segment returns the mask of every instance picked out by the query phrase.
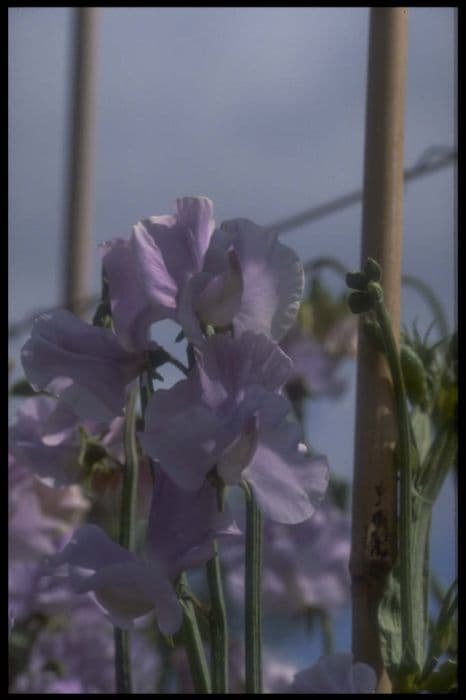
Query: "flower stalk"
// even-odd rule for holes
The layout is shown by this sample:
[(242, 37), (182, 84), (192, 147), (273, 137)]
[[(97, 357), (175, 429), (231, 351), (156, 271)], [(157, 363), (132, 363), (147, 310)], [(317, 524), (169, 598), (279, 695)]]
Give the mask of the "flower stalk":
[(214, 557), (208, 561), (206, 566), (207, 572), (207, 578), (211, 604), (210, 619), (211, 641), (211, 666), (212, 692), (220, 694), (228, 694), (228, 630), (226, 612), (222, 583), (220, 564), (218, 553), (218, 544), (214, 541)]
[[(125, 462), (123, 476), (119, 542), (121, 546), (132, 551), (134, 550), (134, 532), (136, 501), (138, 477), (138, 459), (135, 429), (136, 419), (136, 404), (138, 393), (138, 388), (136, 384), (131, 390), (126, 408), (126, 417), (124, 431)], [(116, 627), (114, 631), (115, 647), (115, 658), (116, 686), (118, 694), (132, 694), (132, 689), (129, 632)]]
[(183, 621), (182, 632), (195, 692), (197, 694), (211, 694), (211, 684), (201, 636), (199, 630), (194, 606), (189, 595), (184, 594), (183, 590), (189, 589), (186, 574), (182, 573), (179, 580), (179, 585), (181, 589), (180, 597), (180, 601), (183, 611)]
[(262, 515), (258, 508), (250, 485), (246, 482), (242, 482), (246, 503), (246, 540), (245, 593), (245, 649), (246, 661), (245, 665), (246, 679), (246, 693), (262, 694), (262, 681), (261, 640), (262, 635), (261, 624), (261, 597), (262, 533)]

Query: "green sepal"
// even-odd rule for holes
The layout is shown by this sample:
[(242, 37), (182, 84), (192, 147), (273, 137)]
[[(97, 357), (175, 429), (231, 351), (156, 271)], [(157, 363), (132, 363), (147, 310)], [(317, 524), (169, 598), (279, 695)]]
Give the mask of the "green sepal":
[(34, 391), (34, 390), (26, 378), (22, 378), (13, 384), (9, 391), (12, 396), (23, 396), (28, 397), (33, 396), (39, 393)]

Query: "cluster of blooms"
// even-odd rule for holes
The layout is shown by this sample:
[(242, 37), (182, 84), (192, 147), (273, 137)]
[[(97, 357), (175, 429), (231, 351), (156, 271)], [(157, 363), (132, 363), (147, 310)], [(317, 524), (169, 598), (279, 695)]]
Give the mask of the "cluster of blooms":
[[(64, 578), (44, 576), (42, 562), (43, 556), (52, 554), (69, 539), (73, 529), (81, 522), (89, 507), (89, 503), (78, 485), (60, 488), (52, 488), (34, 476), (16, 456), (9, 456), (9, 601), (11, 656), (12, 663), (10, 693), (115, 693), (114, 648), (112, 626), (104, 621), (91, 596), (76, 597), (71, 592)], [(150, 692), (154, 687), (153, 677), (158, 671), (158, 659), (152, 648), (139, 633), (134, 639), (133, 656), (138, 658), (139, 671), (137, 677), (139, 692)], [(25, 405), (31, 405), (29, 398)]]
[[(44, 550), (49, 555), (45, 573), (51, 575), (67, 564), (67, 580), (75, 592), (90, 593), (116, 627), (131, 628), (135, 621), (155, 609), (159, 631), (168, 636), (179, 630), (183, 613), (173, 585), (180, 573), (200, 566), (214, 556), (213, 540), (234, 541), (240, 533), (227, 503), (219, 510), (220, 493), (246, 480), (262, 513), (275, 524), (294, 525), (308, 521), (323, 498), (329, 480), (326, 458), (312, 454), (302, 442), (300, 427), (290, 419), (291, 406), (282, 391), (292, 372), (292, 361), (279, 345), (295, 320), (303, 288), (303, 269), (296, 255), (271, 233), (242, 218), (215, 227), (212, 202), (204, 197), (178, 199), (176, 216), (155, 216), (136, 224), (130, 239), (117, 238), (100, 247), (113, 328), (91, 325), (60, 309), (37, 319), (21, 354), (25, 375), (35, 391), (49, 393), (26, 401), (10, 434), (11, 451), (49, 484), (63, 488), (82, 480), (83, 449), (90, 447), (113, 469), (124, 460), (121, 439), (122, 423), (129, 392), (137, 379), (152, 374), (166, 353), (150, 336), (151, 324), (167, 318), (178, 323), (188, 343), (189, 366), (185, 377), (168, 390), (158, 389), (152, 394), (144, 411), (143, 429), (138, 431), (139, 446), (150, 463), (154, 479), (145, 541), (137, 554), (117, 545), (96, 524), (86, 524), (77, 529), (57, 554)], [(285, 557), (287, 567), (300, 550), (300, 535), (297, 530), (292, 553), (281, 551), (279, 531), (272, 531), (271, 577), (275, 560)], [(304, 585), (300, 593), (302, 601), (309, 605), (314, 593)]]

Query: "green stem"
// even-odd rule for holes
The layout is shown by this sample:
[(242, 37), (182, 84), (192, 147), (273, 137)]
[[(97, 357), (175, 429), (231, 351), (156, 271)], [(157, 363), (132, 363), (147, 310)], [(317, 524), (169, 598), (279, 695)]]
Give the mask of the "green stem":
[(255, 694), (262, 694), (261, 633), (261, 580), (262, 546), (262, 515), (258, 508), (250, 485), (246, 482), (241, 483), (245, 493), (246, 507), (246, 544), (245, 589), (245, 647), (246, 661), (245, 665), (246, 677), (246, 693)]
[[(211, 685), (202, 639), (200, 634), (194, 607), (188, 596), (181, 593), (180, 601), (183, 611), (183, 625), (182, 629), (185, 647), (188, 659), (195, 692), (197, 694), (211, 694)], [(188, 588), (186, 574), (182, 573), (180, 577), (180, 583), (182, 588)]]
[[(136, 415), (136, 402), (138, 394), (138, 388), (136, 384), (131, 390), (127, 404), (124, 431), (125, 462), (123, 476), (119, 542), (121, 546), (132, 551), (134, 547), (134, 533), (136, 500), (138, 477), (138, 459), (135, 429)], [(118, 694), (132, 694), (130, 648), (129, 632), (115, 627), (114, 631), (115, 651), (116, 687)]]
[(130, 653), (129, 632), (116, 627), (114, 629), (115, 657), (116, 685), (116, 694), (132, 694), (131, 668), (130, 657)]
[(435, 439), (425, 460), (425, 464), (419, 478), (418, 490), (423, 498), (432, 502), (435, 502), (449, 470), (456, 459), (457, 449), (457, 434), (455, 429), (445, 428), (439, 432)]
[(132, 551), (134, 550), (135, 516), (138, 478), (138, 459), (136, 435), (135, 429), (136, 419), (136, 404), (138, 393), (138, 388), (136, 384), (131, 390), (126, 409), (126, 417), (123, 437), (125, 452), (125, 465), (123, 474), (122, 495), (122, 508), (120, 526), (120, 536), (119, 541), (120, 545)]
[(393, 382), (398, 437), (397, 454), (400, 478), (400, 503), (398, 540), (400, 567), (400, 582), (401, 626), (403, 657), (403, 666), (409, 671), (415, 669), (414, 610), (412, 596), (412, 564), (411, 560), (412, 544), (412, 470), (410, 455), (410, 438), (409, 417), (404, 383), (397, 345), (394, 337), (390, 318), (383, 301), (383, 292), (381, 286), (375, 282), (369, 282), (367, 286), (382, 333), (387, 358)]
[(215, 553), (213, 558), (206, 563), (207, 576), (211, 605), (210, 619), (211, 641), (211, 666), (212, 692), (220, 694), (228, 694), (228, 632), (226, 612), (223, 591), (217, 541), (214, 541), (214, 548)]

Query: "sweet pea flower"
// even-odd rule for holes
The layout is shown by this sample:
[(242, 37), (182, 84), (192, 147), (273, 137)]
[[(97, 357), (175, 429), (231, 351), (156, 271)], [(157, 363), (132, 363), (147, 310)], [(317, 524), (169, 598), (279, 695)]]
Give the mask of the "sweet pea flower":
[(184, 197), (177, 199), (177, 213), (173, 216), (154, 216), (143, 220), (136, 225), (129, 241), (119, 238), (102, 245), (103, 261), (109, 285), (111, 306), (116, 330), (129, 348), (141, 348), (146, 344), (151, 323), (163, 319), (172, 319), (181, 325), (188, 340), (197, 345), (203, 344), (203, 329), (208, 325), (215, 327), (233, 326), (237, 335), (248, 329), (263, 332), (278, 340), (291, 325), (296, 315), (303, 288), (303, 269), (295, 253), (277, 241), (277, 236), (245, 219), (232, 220), (215, 229), (212, 201), (206, 197)]
[(297, 673), (288, 692), (297, 693), (322, 694), (326, 693), (341, 694), (374, 694), (377, 680), (375, 671), (367, 664), (359, 662), (353, 663), (353, 654), (343, 653), (334, 653), (327, 656), (322, 657), (311, 667)]
[(184, 493), (163, 474), (159, 473), (156, 477), (145, 547), (142, 557), (132, 553), (115, 543), (97, 526), (88, 524), (77, 530), (65, 548), (48, 561), (47, 570), (51, 571), (64, 564), (69, 565), (69, 576), (71, 585), (76, 592), (81, 593), (92, 591), (97, 602), (115, 625), (123, 629), (131, 628), (135, 619), (145, 615), (155, 609), (160, 630), (167, 635), (173, 634), (181, 625), (182, 613), (172, 582), (182, 571), (200, 566), (213, 556), (213, 542), (215, 538), (236, 535), (238, 531), (228, 510), (221, 514), (217, 512), (216, 492), (208, 482), (195, 493)]
[(147, 362), (146, 354), (142, 352), (130, 352), (124, 349), (117, 336), (109, 329), (95, 327), (79, 319), (66, 310), (59, 309), (36, 318), (31, 332), (31, 336), (22, 349), (21, 358), (26, 377), (36, 391), (47, 391), (69, 404), (75, 413), (86, 419), (107, 422), (122, 414), (126, 396), (126, 387), (141, 373)]
[(122, 460), (122, 438), (123, 418), (117, 416), (110, 424), (87, 421), (80, 421), (74, 411), (67, 404), (52, 397), (40, 395), (28, 398), (19, 407), (15, 421), (9, 430), (9, 443), (11, 451), (21, 463), (41, 478), (49, 480), (53, 486), (64, 486), (81, 481), (83, 475), (79, 460), (81, 446), (79, 436), (79, 426), (83, 427), (89, 434), (101, 437), (100, 444), (116, 458)]
[(180, 488), (192, 491), (199, 489), (215, 467), (216, 479), (228, 486), (237, 484), (243, 479), (250, 483), (259, 507), (266, 516), (283, 523), (296, 523), (309, 518), (325, 492), (328, 480), (328, 470), (325, 457), (311, 457), (300, 446), (300, 430), (297, 424), (289, 421), (290, 403), (278, 393), (290, 373), (291, 361), (267, 336), (246, 331), (236, 340), (224, 334), (210, 338), (201, 351), (196, 351), (196, 364), (187, 377), (168, 390), (159, 390), (153, 394), (146, 409), (144, 432), (139, 434), (141, 445), (148, 455), (159, 462), (161, 467)]

